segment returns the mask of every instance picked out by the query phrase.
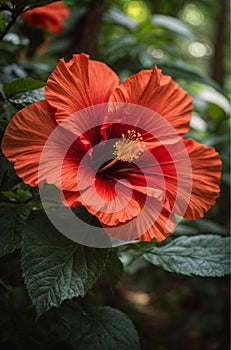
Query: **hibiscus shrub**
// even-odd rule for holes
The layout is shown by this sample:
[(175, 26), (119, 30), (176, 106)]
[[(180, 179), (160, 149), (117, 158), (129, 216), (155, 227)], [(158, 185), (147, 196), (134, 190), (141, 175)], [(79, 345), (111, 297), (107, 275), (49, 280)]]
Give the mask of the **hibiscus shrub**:
[[(228, 235), (228, 202), (225, 195), (229, 187), (227, 141), (229, 104), (225, 95), (226, 83), (221, 75), (210, 78), (206, 71), (212, 45), (200, 43), (196, 37), (198, 33), (187, 22), (195, 25), (196, 17), (203, 27), (203, 18), (206, 8), (183, 2), (179, 5), (167, 4), (154, 16), (151, 2), (139, 1), (126, 2), (94, 1), (67, 2), (2, 0), (0, 4), (0, 77), (0, 129), (1, 133), (0, 174), (0, 294), (1, 348), (8, 349), (105, 349), (153, 349), (152, 330), (164, 327), (163, 315), (147, 310), (157, 299), (162, 301), (161, 288), (168, 288), (180, 278), (188, 284), (203, 276), (199, 281), (203, 290), (214, 288), (210, 278), (222, 277), (230, 273), (230, 239)], [(178, 326), (173, 331), (166, 329), (170, 341), (158, 338), (157, 348), (175, 348), (172, 343)], [(169, 302), (166, 312), (173, 313), (178, 323), (181, 317), (175, 314), (178, 295), (172, 290), (174, 302)], [(187, 349), (194, 349), (190, 338), (176, 343), (176, 349), (188, 342)], [(206, 349), (225, 348), (227, 340), (217, 340), (218, 347), (202, 347)], [(184, 288), (181, 298), (191, 294), (191, 289)], [(196, 61), (196, 57), (204, 57), (204, 61)], [(145, 332), (150, 326), (150, 331), (146, 338)]]

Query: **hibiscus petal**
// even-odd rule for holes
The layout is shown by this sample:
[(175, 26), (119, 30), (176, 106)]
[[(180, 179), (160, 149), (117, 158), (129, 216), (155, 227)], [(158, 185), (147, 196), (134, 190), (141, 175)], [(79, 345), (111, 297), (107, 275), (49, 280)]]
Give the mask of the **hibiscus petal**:
[(102, 224), (112, 226), (128, 221), (137, 216), (140, 211), (140, 206), (138, 202), (135, 198), (131, 190), (117, 182), (116, 186), (112, 181), (105, 181), (97, 176), (96, 176), (94, 185), (90, 186), (80, 193), (78, 192), (73, 192), (63, 191), (63, 195), (65, 199), (64, 202), (67, 206), (72, 207), (79, 205), (84, 205), (87, 210), (98, 218)]
[(159, 165), (154, 162), (148, 164), (141, 160), (136, 162), (141, 166), (139, 167), (134, 165), (123, 166), (123, 165), (119, 168), (115, 170), (109, 172), (106, 176), (107, 179), (112, 179), (119, 182), (125, 186), (134, 190), (155, 198), (161, 201), (164, 197), (165, 187), (165, 182), (163, 174), (161, 169)]
[(154, 198), (146, 197), (146, 203), (145, 200), (145, 196), (138, 194), (137, 197), (140, 203), (143, 203), (143, 206), (137, 216), (131, 220), (123, 224), (119, 224), (112, 229), (111, 227), (104, 225), (103, 226), (108, 235), (114, 238), (126, 241), (137, 239), (146, 241), (150, 241), (155, 237), (157, 241), (161, 241), (167, 238), (175, 229), (176, 224), (174, 215), (173, 215), (165, 209), (159, 201)]
[(220, 193), (220, 185), (221, 167), (222, 163), (218, 154), (213, 147), (209, 147), (202, 145), (191, 139), (183, 141), (186, 147), (191, 161), (192, 169), (192, 190), (189, 205), (183, 217), (193, 219), (201, 218), (204, 214), (215, 202)]
[(83, 54), (74, 55), (72, 59), (67, 63), (62, 59), (48, 79), (45, 91), (46, 98), (53, 107), (57, 108), (56, 117), (57, 122), (61, 122), (66, 118), (70, 117), (74, 113), (86, 107), (107, 102), (111, 94), (119, 83), (119, 78), (106, 64), (96, 61), (91, 61), (87, 55)]
[(53, 161), (53, 169), (49, 170), (51, 174), (53, 170), (54, 177), (55, 173), (55, 168), (60, 169), (61, 167), (60, 180), (58, 182), (58, 175), (53, 181), (57, 186), (63, 190), (72, 191), (82, 191), (94, 184), (93, 180), (94, 172), (91, 167), (91, 158), (84, 148), (82, 144), (76, 140), (64, 156), (66, 150), (59, 152), (60, 148), (56, 147), (56, 161)]
[(105, 176), (114, 180), (123, 183), (124, 179), (126, 180), (125, 186), (127, 186), (137, 191), (160, 200), (160, 201), (165, 200), (165, 208), (171, 212), (173, 211), (179, 215), (184, 215), (186, 209), (189, 203), (192, 184), (192, 175), (190, 158), (183, 142), (181, 141), (174, 144), (156, 146), (150, 151), (145, 150), (143, 154), (132, 164), (126, 164), (117, 162), (113, 167), (106, 172)]
[(11, 162), (15, 162), (15, 169), (24, 182), (32, 186), (38, 186), (38, 172), (40, 157), (47, 139), (57, 125), (54, 119), (54, 109), (48, 105), (47, 101), (39, 101), (19, 111), (11, 121), (6, 130), (2, 143), (2, 149), (3, 153)]
[(175, 216), (170, 214), (164, 207), (153, 225), (142, 235), (138, 237), (140, 239), (138, 240), (146, 241), (150, 241), (154, 238), (159, 242), (163, 241), (164, 240), (175, 231), (176, 225), (176, 223)]
[(80, 196), (81, 196), (79, 192), (77, 191), (73, 191), (63, 190), (61, 194), (61, 197), (63, 204), (70, 208), (73, 208), (78, 206), (82, 206), (82, 203), (80, 199), (79, 201)]
[[(15, 162), (14, 166), (17, 173), (24, 181), (32, 186), (37, 186), (46, 182), (67, 190), (77, 190), (77, 173), (79, 164), (86, 152), (84, 145), (69, 131), (58, 126), (54, 117), (54, 109), (45, 101), (39, 101), (19, 111), (11, 121), (8, 126), (5, 133), (2, 144), (2, 149), (4, 154), (10, 161)], [(89, 161), (89, 156), (86, 156), (80, 167), (79, 171), (82, 175), (84, 167), (84, 179), (86, 179), (87, 170), (92, 170), (88, 167)], [(89, 186), (91, 182), (87, 182), (83, 187)]]
[(27, 22), (28, 24), (33, 26), (44, 27), (49, 31), (52, 33), (56, 34), (61, 32), (63, 28), (62, 21), (70, 15), (70, 12), (67, 6), (61, 1), (56, 1), (58, 2), (53, 3), (30, 10), (23, 13), (22, 16)]
[(158, 168), (153, 175), (156, 180), (164, 178), (165, 192), (165, 209), (171, 212), (173, 211), (175, 213), (182, 216), (184, 214), (189, 202), (192, 185), (192, 175), (191, 164), (189, 156), (187, 150), (184, 145), (182, 141), (164, 146), (159, 146), (153, 149), (152, 152), (156, 159), (156, 161), (160, 168), (162, 172), (157, 172)]
[(185, 135), (188, 131), (192, 107), (192, 98), (183, 90), (168, 76), (163, 75), (157, 67), (155, 67), (151, 70), (141, 71), (129, 78), (118, 87), (117, 87), (110, 99), (111, 102), (126, 102), (144, 106), (151, 109), (166, 119), (176, 130), (179, 134), (181, 136)]

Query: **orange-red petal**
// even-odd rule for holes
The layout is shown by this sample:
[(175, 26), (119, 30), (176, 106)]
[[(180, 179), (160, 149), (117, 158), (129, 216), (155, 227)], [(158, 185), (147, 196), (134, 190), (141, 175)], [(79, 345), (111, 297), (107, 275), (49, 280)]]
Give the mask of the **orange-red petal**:
[[(54, 116), (54, 109), (45, 101), (39, 101), (19, 111), (9, 124), (3, 139), (2, 148), (5, 155), (10, 161), (15, 162), (15, 169), (20, 177), (27, 183), (34, 187), (44, 183), (54, 184), (60, 188), (71, 191), (76, 191), (82, 189), (91, 185), (88, 179), (92, 172), (91, 165), (91, 160), (87, 152), (87, 145), (83, 143), (72, 133), (68, 130), (59, 126), (56, 122)], [(77, 172), (82, 179), (81, 188), (78, 187), (77, 176)], [(82, 166), (79, 167), (80, 161)], [(81, 159), (85, 156), (84, 160)]]
[[(64, 203), (70, 207), (73, 207), (79, 205), (84, 205), (87, 210), (98, 218), (101, 223), (107, 225), (112, 226), (128, 221), (137, 216), (140, 211), (140, 206), (138, 202), (131, 193), (132, 191), (125, 187), (119, 183), (116, 184), (116, 188), (112, 182), (102, 180), (102, 179), (96, 176), (95, 181), (93, 185), (86, 188), (81, 193), (77, 192), (63, 191), (64, 199), (65, 197)], [(91, 181), (91, 178), (88, 180)]]
[(215, 202), (219, 196), (220, 192), (220, 185), (221, 167), (222, 163), (218, 154), (213, 147), (208, 147), (204, 145), (198, 143), (191, 139), (183, 141), (186, 147), (191, 161), (192, 171), (192, 190), (189, 205), (183, 217), (193, 219), (201, 218)]
[(164, 117), (176, 130), (179, 134), (181, 136), (185, 135), (188, 131), (192, 107), (192, 98), (183, 89), (179, 88), (178, 84), (174, 82), (170, 76), (164, 76), (156, 66), (151, 70), (141, 71), (129, 78), (118, 87), (116, 89), (110, 99), (111, 102), (126, 102), (144, 106), (149, 108)]
[(40, 158), (45, 144), (49, 136), (57, 125), (54, 118), (54, 109), (48, 105), (47, 101), (39, 101), (19, 111), (11, 121), (8, 126), (4, 135), (2, 143), (2, 149), (3, 153), (11, 162), (15, 162), (15, 169), (18, 175), (22, 178), (24, 182), (32, 186), (38, 186), (38, 171)]
[(43, 27), (45, 28), (52, 33), (57, 34), (61, 32), (63, 28), (63, 23), (62, 25), (63, 20), (69, 16), (70, 12), (68, 8), (63, 2), (59, 1), (50, 4), (32, 9), (23, 13), (22, 16), (30, 26)]
[(153, 225), (143, 234), (139, 236), (139, 240), (146, 241), (150, 241), (154, 238), (159, 242), (163, 241), (164, 240), (174, 232), (176, 227), (176, 223), (175, 216), (170, 214), (167, 210), (163, 208), (157, 219)]
[(137, 194), (140, 203), (142, 207), (138, 215), (131, 220), (113, 227), (113, 231), (110, 227), (103, 224), (103, 226), (108, 235), (112, 236), (114, 238), (127, 241), (134, 239), (149, 241), (151, 241), (154, 237), (157, 241), (161, 241), (168, 237), (174, 231), (176, 223), (175, 222), (175, 217), (171, 213), (164, 209), (159, 201), (154, 198), (148, 197), (142, 196), (144, 195)]
[(59, 123), (72, 115), (82, 109), (97, 104), (106, 103), (119, 82), (119, 79), (115, 73), (107, 66), (101, 62), (89, 60), (88, 56), (84, 54), (73, 55), (73, 58), (67, 63), (62, 59), (48, 79), (45, 91), (45, 95), (48, 103), (57, 109), (56, 115), (56, 119)]

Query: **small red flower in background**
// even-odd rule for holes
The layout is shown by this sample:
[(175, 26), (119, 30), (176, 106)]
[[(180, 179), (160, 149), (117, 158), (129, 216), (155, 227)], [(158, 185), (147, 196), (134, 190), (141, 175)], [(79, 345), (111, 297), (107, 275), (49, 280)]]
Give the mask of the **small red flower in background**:
[(63, 28), (63, 23), (62, 25), (63, 20), (69, 16), (70, 12), (68, 8), (65, 4), (60, 1), (58, 1), (50, 4), (32, 9), (25, 12), (22, 15), (25, 20), (28, 24), (32, 26), (44, 28), (48, 31), (54, 34), (57, 34), (61, 32)]
[[(213, 148), (202, 145), (191, 139), (181, 139), (188, 131), (192, 107), (192, 98), (168, 76), (163, 75), (156, 66), (151, 70), (141, 71), (120, 84), (117, 75), (104, 63), (90, 60), (86, 54), (76, 55), (67, 63), (62, 59), (48, 79), (45, 91), (46, 100), (37, 102), (19, 111), (9, 124), (4, 136), (2, 144), (3, 153), (10, 161), (15, 162), (15, 170), (22, 179), (31, 186), (39, 186), (45, 183), (54, 184), (62, 190), (65, 204), (71, 207), (82, 205), (99, 219), (104, 228), (117, 227), (119, 238), (124, 224), (131, 223), (127, 237), (131, 237), (149, 241), (154, 237), (160, 242), (175, 230), (175, 214), (192, 219), (200, 218), (214, 203), (220, 192), (219, 185), (221, 162), (218, 154)], [(63, 132), (51, 146), (45, 166), (39, 176), (39, 166), (44, 147), (53, 132), (59, 125)], [(77, 115), (86, 108), (99, 105), (103, 107), (83, 117)], [(191, 177), (184, 176), (188, 166), (181, 157), (183, 148), (189, 160)], [(114, 143), (106, 147), (105, 143), (112, 138)], [(76, 134), (74, 141), (69, 148), (69, 140)], [(186, 187), (178, 188), (181, 181), (186, 183)], [(68, 150), (63, 158), (63, 151), (66, 146)], [(61, 181), (55, 173), (60, 173), (61, 166)], [(87, 131), (78, 134), (81, 127)], [(166, 145), (161, 143), (161, 137), (165, 140)], [(69, 120), (72, 127), (67, 127)], [(161, 127), (162, 119), (165, 126)]]

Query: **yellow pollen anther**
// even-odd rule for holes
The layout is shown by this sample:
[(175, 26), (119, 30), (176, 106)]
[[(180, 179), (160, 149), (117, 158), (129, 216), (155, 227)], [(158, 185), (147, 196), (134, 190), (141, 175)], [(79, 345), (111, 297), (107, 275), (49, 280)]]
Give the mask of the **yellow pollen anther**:
[(125, 162), (131, 163), (132, 162), (136, 159), (138, 159), (145, 149), (145, 142), (144, 144), (142, 135), (134, 130), (128, 130), (125, 135), (124, 132), (121, 136), (121, 140), (118, 140), (113, 146), (115, 149), (113, 153), (112, 153), (115, 157), (113, 160), (102, 168), (100, 168), (97, 172), (97, 174), (100, 174), (111, 167), (120, 160), (120, 161)]
[(126, 134), (122, 134), (122, 140), (117, 141), (114, 145), (115, 150), (112, 154), (116, 156), (116, 160), (117, 158), (122, 161), (131, 163), (133, 160), (138, 159), (143, 152), (144, 152), (145, 146), (142, 135), (134, 130), (128, 130)]

